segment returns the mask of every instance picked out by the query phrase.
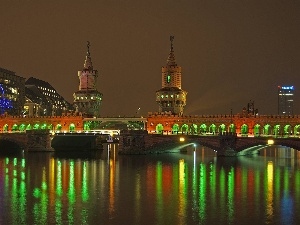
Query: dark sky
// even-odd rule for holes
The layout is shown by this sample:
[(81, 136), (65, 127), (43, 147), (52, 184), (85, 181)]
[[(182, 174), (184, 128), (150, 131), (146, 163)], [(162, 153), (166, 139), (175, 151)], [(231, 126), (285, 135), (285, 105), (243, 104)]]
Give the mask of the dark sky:
[(73, 102), (72, 94), (78, 89), (79, 82), (77, 72), (82, 69), (86, 53), (86, 40), (91, 42), (90, 50), (94, 68), (99, 71), (98, 90), (104, 94), (101, 114), (105, 116), (134, 115), (138, 107), (142, 115), (159, 110), (155, 100), (155, 91), (161, 88), (161, 67), (165, 65), (170, 48), (169, 35), (175, 35), (174, 48), (177, 65), (182, 66), (182, 88), (188, 92), (185, 114), (199, 115), (204, 114), (230, 114), (230, 108), (236, 114), (252, 99), (261, 114), (277, 114), (277, 85), (295, 85), (295, 113), (300, 115), (300, 1), (296, 0), (155, 0), (148, 1), (136, 0), (100, 0), (44, 1), (36, 0), (18, 1), (14, 0), (8, 1), (0, 0), (0, 67), (13, 71), (26, 78), (32, 76), (47, 81), (68, 101)]

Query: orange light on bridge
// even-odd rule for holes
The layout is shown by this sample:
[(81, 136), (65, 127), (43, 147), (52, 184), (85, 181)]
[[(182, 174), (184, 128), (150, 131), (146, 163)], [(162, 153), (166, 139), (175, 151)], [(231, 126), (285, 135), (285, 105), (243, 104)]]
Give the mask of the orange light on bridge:
[(270, 139), (267, 141), (268, 145), (273, 145), (274, 144), (274, 140)]
[(180, 142), (184, 142), (185, 140), (185, 138), (184, 137), (180, 137), (179, 141), (180, 139)]

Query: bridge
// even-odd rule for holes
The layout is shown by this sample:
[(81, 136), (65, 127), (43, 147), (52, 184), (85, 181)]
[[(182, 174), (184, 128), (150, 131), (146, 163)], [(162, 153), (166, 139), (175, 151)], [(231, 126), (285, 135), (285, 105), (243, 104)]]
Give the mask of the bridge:
[(54, 133), (69, 132), (84, 132), (94, 130), (118, 130), (125, 129), (142, 130), (146, 129), (147, 118), (139, 117), (112, 117), (90, 118), (85, 118), (87, 117), (69, 115), (65, 116), (44, 116), (36, 117), (32, 116), (28, 117), (16, 116), (10, 116), (0, 115), (0, 132), (24, 132), (28, 130), (45, 130), (47, 129)]
[(211, 148), (217, 152), (217, 156), (237, 156), (257, 153), (261, 149), (273, 145), (280, 145), (300, 150), (300, 138), (292, 138), (264, 137), (239, 137), (234, 133), (223, 133), (219, 135), (171, 135), (151, 134), (141, 131), (121, 131), (119, 147), (121, 154), (145, 154), (151, 152), (159, 153), (174, 148), (183, 148), (189, 145), (194, 144), (200, 145)]
[(0, 133), (0, 150), (5, 151), (7, 151), (4, 153), (10, 153), (17, 152), (21, 150), (42, 151), (47, 151), (52, 150), (51, 147), (51, 136), (49, 132), (49, 130), (40, 130), (38, 131), (28, 131), (24, 132), (6, 133)]

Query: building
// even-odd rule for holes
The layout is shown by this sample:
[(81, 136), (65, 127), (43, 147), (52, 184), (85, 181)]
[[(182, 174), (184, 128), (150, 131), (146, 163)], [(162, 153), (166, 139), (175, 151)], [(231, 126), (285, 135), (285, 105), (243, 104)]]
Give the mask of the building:
[(278, 86), (278, 115), (292, 115), (294, 114), (293, 107), (294, 91), (294, 87), (292, 86)]
[(187, 92), (181, 89), (181, 67), (176, 64), (173, 46), (174, 35), (170, 37), (171, 47), (170, 52), (168, 57), (166, 66), (162, 66), (162, 88), (156, 91), (156, 101), (159, 106), (159, 113), (164, 114), (183, 115), (183, 111), (186, 104), (186, 100)]
[(74, 100), (73, 105), (75, 109), (75, 112), (87, 117), (100, 117), (100, 108), (102, 101), (102, 94), (97, 89), (97, 85), (98, 71), (93, 69), (92, 61), (89, 48), (91, 43), (87, 42), (87, 53), (83, 69), (80, 71), (78, 71), (79, 85), (79, 90), (73, 94)]
[(15, 74), (16, 73), (2, 68), (0, 68), (0, 102), (0, 113), (1, 115), (5, 113), (12, 115), (21, 115), (23, 108), (23, 107), (25, 100), (25, 78), (22, 77)]
[(58, 93), (48, 82), (31, 77), (25, 82), (25, 87), (26, 99), (24, 107), (24, 111), (23, 114), (29, 116), (60, 116), (69, 112), (73, 110), (72, 105), (68, 102), (60, 95)]

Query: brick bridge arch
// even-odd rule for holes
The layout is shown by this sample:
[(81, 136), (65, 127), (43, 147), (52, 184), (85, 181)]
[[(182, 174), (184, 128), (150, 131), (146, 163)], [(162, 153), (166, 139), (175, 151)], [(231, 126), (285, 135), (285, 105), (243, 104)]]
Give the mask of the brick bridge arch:
[(36, 131), (28, 131), (20, 133), (1, 133), (0, 136), (0, 144), (4, 145), (5, 147), (5, 144), (8, 148), (4, 148), (0, 150), (2, 151), (9, 151), (9, 148), (9, 147), (22, 149), (25, 150), (51, 150), (51, 135), (48, 130), (38, 130)]
[(10, 146), (14, 148), (26, 149), (27, 140), (28, 140), (26, 133), (12, 133), (14, 134), (8, 133), (4, 133), (0, 135), (0, 144), (6, 146)]

